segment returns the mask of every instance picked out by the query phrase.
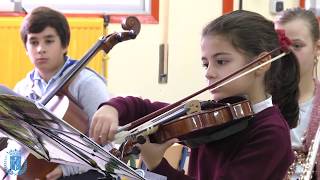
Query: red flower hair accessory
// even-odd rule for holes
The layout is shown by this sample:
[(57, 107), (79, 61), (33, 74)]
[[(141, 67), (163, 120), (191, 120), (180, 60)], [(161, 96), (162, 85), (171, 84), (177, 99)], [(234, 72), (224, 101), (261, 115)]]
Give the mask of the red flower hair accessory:
[(281, 48), (284, 52), (288, 52), (289, 51), (289, 47), (292, 43), (290, 39), (285, 35), (285, 31), (283, 29), (280, 29), (276, 30), (276, 31), (278, 35), (278, 38)]

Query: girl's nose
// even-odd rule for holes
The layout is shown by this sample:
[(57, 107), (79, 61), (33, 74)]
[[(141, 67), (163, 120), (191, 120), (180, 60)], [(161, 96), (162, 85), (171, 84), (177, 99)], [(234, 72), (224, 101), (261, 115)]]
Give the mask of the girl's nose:
[(217, 71), (216, 70), (213, 66), (209, 64), (207, 69), (206, 72), (205, 76), (208, 80), (217, 78), (218, 74), (217, 76)]

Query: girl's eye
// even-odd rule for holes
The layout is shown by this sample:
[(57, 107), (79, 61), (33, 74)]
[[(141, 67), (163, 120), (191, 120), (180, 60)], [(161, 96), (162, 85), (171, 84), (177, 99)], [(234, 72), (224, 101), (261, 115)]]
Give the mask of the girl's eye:
[(295, 49), (300, 49), (305, 46), (301, 44), (292, 44), (292, 47)]
[(203, 63), (202, 65), (206, 70), (208, 67), (208, 63)]
[(219, 65), (223, 65), (227, 63), (227, 61), (226, 60), (218, 59), (217, 58), (216, 63)]

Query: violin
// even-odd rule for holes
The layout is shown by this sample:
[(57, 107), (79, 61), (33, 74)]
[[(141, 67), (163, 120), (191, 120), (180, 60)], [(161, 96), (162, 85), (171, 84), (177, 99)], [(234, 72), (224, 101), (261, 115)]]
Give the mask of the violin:
[[(147, 115), (120, 128), (116, 134), (114, 142), (121, 145), (119, 149), (121, 156), (118, 158), (126, 160), (126, 156), (136, 153), (140, 153), (133, 146), (137, 143), (143, 144), (146, 136), (150, 137), (150, 141), (153, 140), (160, 143), (172, 138), (178, 138), (191, 147), (193, 147), (207, 143), (212, 140), (224, 138), (247, 127), (248, 121), (254, 115), (249, 102), (245, 100), (231, 101), (220, 107), (215, 107), (210, 110), (193, 111), (197, 108), (191, 108), (190, 109), (188, 100), (208, 90), (215, 90), (264, 66), (273, 62), (290, 53), (288, 46), (291, 44), (287, 38), (285, 43), (281, 43), (281, 46), (270, 51), (262, 56), (256, 58), (247, 64), (214, 83), (178, 101)], [(260, 61), (275, 53), (279, 54), (266, 61), (262, 62)], [(184, 113), (191, 109), (191, 113), (187, 115)], [(202, 107), (198, 104), (193, 107)], [(238, 112), (240, 112), (241, 116), (237, 117)], [(210, 137), (209, 141), (204, 139)], [(231, 99), (227, 98), (227, 102)]]
[[(191, 144), (187, 141), (195, 137), (199, 137), (214, 133), (215, 132), (222, 128), (233, 125), (239, 121), (245, 118), (251, 119), (254, 115), (253, 111), (251, 107), (251, 103), (246, 98), (238, 96), (226, 98), (217, 102), (212, 101), (202, 102), (200, 110), (196, 112), (180, 117), (176, 119), (163, 124), (159, 125), (159, 129), (154, 134), (150, 135), (151, 142), (162, 143), (168, 140), (173, 138), (177, 138), (182, 141), (185, 141), (185, 144)], [(236, 132), (230, 132), (228, 136)]]
[[(122, 28), (127, 31), (121, 32), (116, 32), (100, 38), (88, 51), (66, 75), (62, 79), (62, 80), (51, 89), (51, 91), (46, 94), (40, 99), (40, 103), (44, 105), (58, 117), (64, 120), (84, 134), (87, 134), (89, 129), (89, 121), (88, 117), (76, 100), (72, 96), (68, 91), (69, 84), (71, 83), (74, 78), (88, 63), (98, 52), (98, 51), (103, 50), (107, 54), (114, 46), (120, 42), (136, 38), (140, 31), (141, 25), (138, 19), (133, 16), (128, 16), (121, 24)], [(18, 177), (18, 179), (45, 179), (46, 175), (54, 169), (58, 165), (55, 163), (49, 162), (43, 159), (37, 159), (34, 155), (30, 154), (26, 161), (28, 163), (26, 172)]]
[(191, 148), (194, 148), (202, 144), (209, 143), (209, 142), (225, 138), (241, 131), (246, 128), (250, 120), (254, 117), (254, 113), (251, 107), (251, 104), (249, 100), (242, 96), (233, 96), (231, 97), (225, 98), (219, 101), (205, 101), (201, 102), (197, 100), (192, 100), (184, 105), (184, 110), (177, 110), (178, 113), (173, 113), (169, 119), (163, 118), (164, 120), (156, 127), (142, 133), (138, 130), (130, 134), (131, 141), (125, 141), (120, 147), (119, 152), (113, 150), (113, 154), (122, 160), (126, 162), (129, 155), (139, 153), (139, 150), (133, 144), (138, 143), (142, 144), (145, 140), (143, 136), (147, 133), (151, 143), (163, 143), (173, 138), (177, 138), (181, 141), (178, 143), (186, 145)]

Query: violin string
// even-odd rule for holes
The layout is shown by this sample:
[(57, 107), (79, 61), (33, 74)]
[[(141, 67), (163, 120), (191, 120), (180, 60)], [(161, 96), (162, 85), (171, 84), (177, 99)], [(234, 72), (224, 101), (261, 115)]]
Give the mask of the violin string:
[[(118, 127), (117, 133), (121, 132), (122, 131), (127, 131), (132, 133), (132, 132), (137, 130), (138, 128), (136, 127), (140, 127), (142, 129), (146, 126), (150, 124), (152, 125), (152, 121), (156, 119), (158, 119), (158, 117), (161, 117), (166, 116), (166, 115), (171, 113), (184, 106), (185, 105), (181, 103), (181, 105), (173, 107), (174, 108), (171, 108), (165, 112), (151, 118), (149, 120), (142, 123), (136, 126), (135, 127), (134, 122), (126, 124), (126, 125), (119, 128)], [(131, 126), (134, 126), (132, 129)], [(148, 115), (154, 114), (152, 113)], [(139, 121), (139, 119), (137, 120), (135, 121)], [(158, 111), (154, 112), (155, 113)], [(141, 119), (143, 118), (140, 118), (140, 120)], [(160, 108), (159, 110), (161, 110)], [(142, 117), (144, 118), (146, 117)]]
[(135, 137), (148, 129), (152, 129), (151, 128), (156, 126), (160, 124), (168, 121), (179, 115), (185, 113), (187, 110), (182, 106), (184, 105), (180, 105), (170, 110), (163, 114), (148, 121), (134, 128), (129, 131), (131, 137)]

